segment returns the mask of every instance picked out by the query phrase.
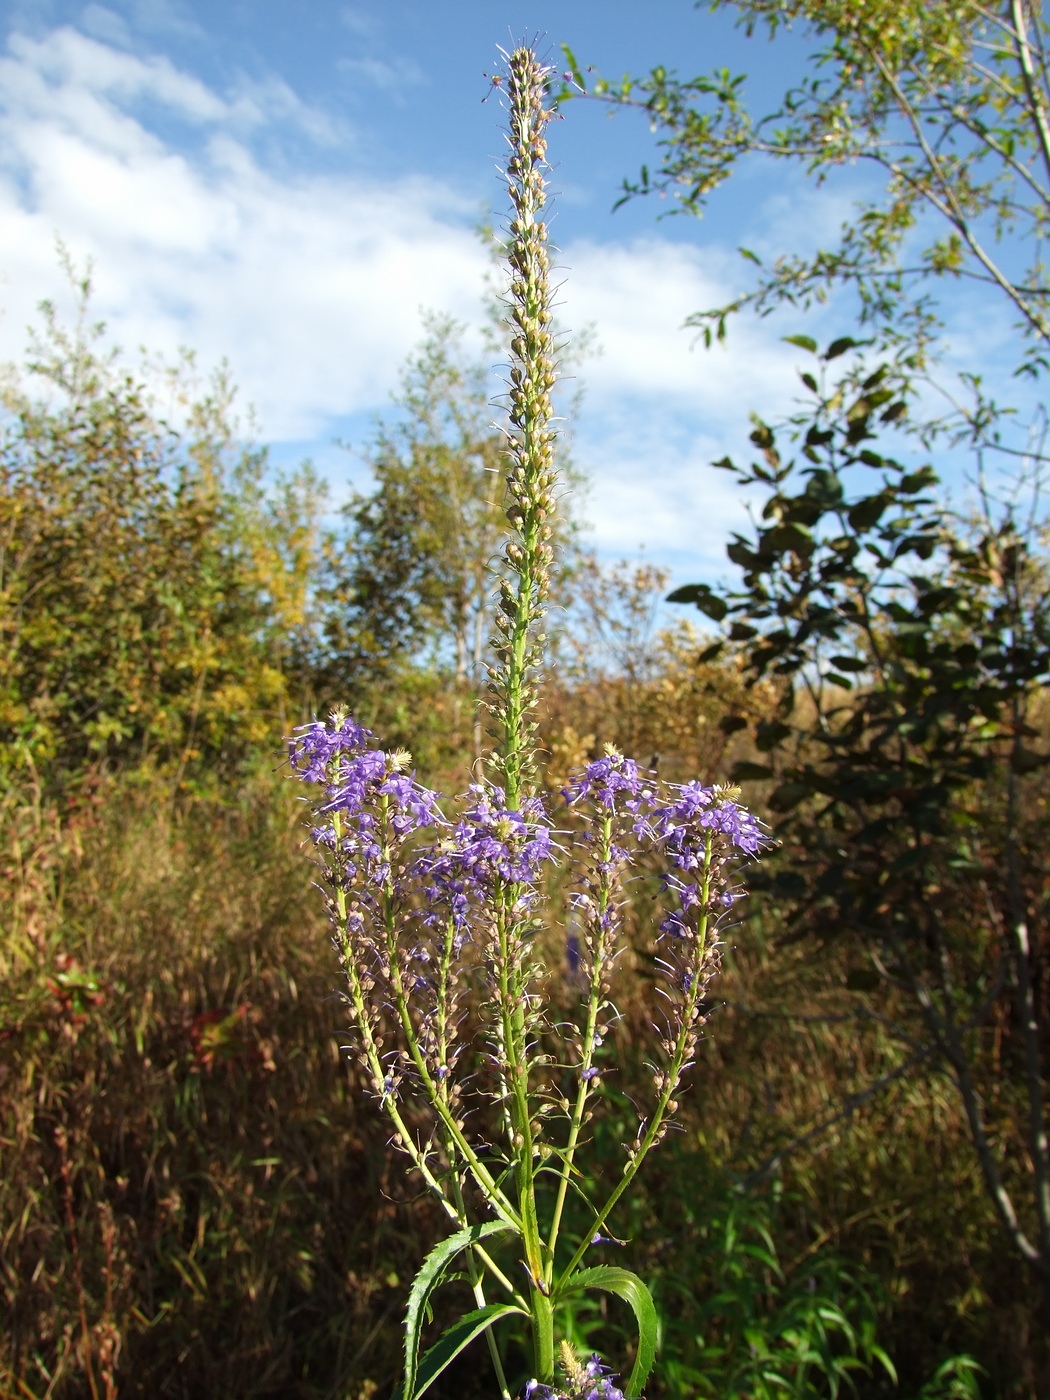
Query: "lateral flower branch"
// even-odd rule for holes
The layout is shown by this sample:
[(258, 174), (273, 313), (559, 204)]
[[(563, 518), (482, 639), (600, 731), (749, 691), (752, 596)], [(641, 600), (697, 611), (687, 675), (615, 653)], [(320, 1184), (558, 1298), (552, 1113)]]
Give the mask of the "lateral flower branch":
[[(766, 844), (760, 825), (725, 787), (665, 784), (612, 750), (570, 778), (557, 816), (538, 792), (534, 712), (545, 640), (542, 627), (551, 570), (556, 478), (551, 396), (556, 376), (545, 205), (546, 139), (552, 71), (524, 46), (507, 55), (499, 84), (508, 107), (509, 273), (507, 316), (511, 352), (505, 462), (508, 535), (490, 672), (489, 704), (496, 740), (487, 775), (448, 803), (415, 779), (407, 753), (384, 751), (345, 710), (299, 729), (288, 743), (293, 774), (316, 789), (311, 834), (342, 967), (356, 1052), (400, 1149), (448, 1214), (453, 1231), (426, 1259), (409, 1293), (401, 1400), (416, 1400), (471, 1341), (485, 1335), (503, 1400), (512, 1395), (494, 1328), (502, 1318), (521, 1314), (532, 1329), (534, 1375), (522, 1392), (536, 1400), (616, 1400), (639, 1395), (655, 1358), (657, 1317), (644, 1281), (626, 1269), (587, 1262), (650, 1150), (661, 1140), (704, 1022), (707, 986), (719, 967), (720, 932), (741, 893), (735, 871)], [(615, 1181), (603, 1199), (587, 1199), (578, 1165), (587, 1120), (599, 1103), (631, 870), (655, 859), (662, 867), (663, 911), (654, 927), (664, 1011), (654, 1029), (652, 1092)], [(556, 1310), (584, 1288), (616, 1293), (633, 1308), (639, 1333), (633, 1366), (622, 1390), (598, 1356), (582, 1361), (564, 1343), (556, 1380)], [(476, 1304), (421, 1357), (420, 1339), (431, 1295), (461, 1255)], [(549, 878), (559, 861), (570, 865), (568, 882)], [(582, 1217), (586, 1226), (566, 1241), (567, 1220)]]

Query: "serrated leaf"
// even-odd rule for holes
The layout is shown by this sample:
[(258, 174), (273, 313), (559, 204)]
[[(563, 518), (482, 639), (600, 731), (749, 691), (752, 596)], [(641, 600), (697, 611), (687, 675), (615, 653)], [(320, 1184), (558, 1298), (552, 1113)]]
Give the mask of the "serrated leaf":
[(638, 1347), (635, 1362), (624, 1389), (627, 1400), (636, 1400), (651, 1371), (655, 1358), (658, 1336), (658, 1320), (651, 1294), (642, 1280), (629, 1270), (613, 1266), (598, 1266), (578, 1271), (556, 1291), (556, 1297), (561, 1298), (572, 1292), (587, 1289), (611, 1292), (623, 1299), (632, 1308), (638, 1329)]
[(440, 1375), (471, 1342), (502, 1318), (514, 1314), (529, 1316), (523, 1309), (513, 1304), (491, 1304), (467, 1314), (447, 1330), (423, 1358), (416, 1375), (414, 1392), (408, 1392), (403, 1384), (395, 1394), (394, 1400), (418, 1400)]
[(492, 1221), (467, 1227), (439, 1242), (426, 1258), (416, 1275), (409, 1294), (405, 1326), (405, 1374), (403, 1394), (411, 1400), (416, 1384), (420, 1335), (429, 1299), (444, 1277), (446, 1268), (455, 1256), (479, 1241), (495, 1234), (511, 1232), (512, 1227), (502, 1221)]

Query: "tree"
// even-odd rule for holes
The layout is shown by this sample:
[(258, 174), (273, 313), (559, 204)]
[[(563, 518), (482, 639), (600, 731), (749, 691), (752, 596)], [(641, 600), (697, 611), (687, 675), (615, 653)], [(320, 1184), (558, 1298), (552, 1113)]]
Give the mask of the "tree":
[(446, 316), (429, 315), (422, 344), (403, 370), (401, 392), (394, 400), (402, 415), (396, 424), (380, 426), (368, 459), (376, 484), (368, 494), (356, 493), (343, 509), (347, 531), (333, 546), (326, 629), (334, 665), (350, 677), (386, 668), (433, 648), (459, 684), (479, 685), (482, 653), (490, 620), (491, 569), (500, 536), (501, 502), (496, 499), (501, 436), (492, 423), (486, 369), (465, 358), (462, 327)]
[[(504, 528), (499, 470), (506, 439), (493, 405), (489, 365), (465, 351), (465, 328), (448, 316), (427, 314), (422, 341), (403, 369), (394, 422), (381, 423), (366, 459), (375, 483), (370, 491), (355, 493), (341, 511), (346, 526), (329, 537), (322, 589), (323, 627), (317, 663), (318, 691), (327, 700), (353, 699), (357, 712), (410, 688), (427, 666), (450, 681), (461, 702), (469, 705), (473, 758), (482, 754), (483, 734), (478, 702), (487, 677), (483, 652), (491, 634), (498, 587), (499, 544)], [(384, 716), (384, 731), (411, 741), (389, 717)], [(572, 523), (558, 525), (564, 541), (572, 539)]]
[(172, 372), (168, 388), (185, 421), (178, 430), (163, 420), (144, 381), (101, 351), (102, 326), (89, 324), (90, 279), (78, 283), (79, 313), (73, 330), (66, 330), (45, 302), (43, 330), (25, 370), (50, 396), (35, 396), (16, 379), (6, 386), (0, 449), (0, 728), (7, 771), (30, 768), (58, 783), (90, 770), (147, 762), (173, 775), (176, 788), (203, 757), (215, 769), (228, 771), (262, 741), (276, 744), (294, 703), (288, 639), (307, 625), (319, 488), (308, 471), (265, 491), (266, 455), (238, 444), (232, 420), (233, 389), (222, 371), (203, 393), (194, 391), (186, 364)]
[[(903, 465), (880, 448), (877, 438), (902, 425), (907, 406), (889, 365), (865, 373), (862, 360), (832, 379), (828, 365), (853, 347), (840, 340), (802, 376), (813, 402), (778, 431), (757, 420), (750, 439), (762, 456), (747, 467), (718, 463), (766, 498), (753, 533), (735, 535), (726, 552), (742, 574), (742, 588), (724, 595), (703, 584), (677, 589), (670, 601), (691, 602), (725, 626), (725, 638), (708, 649), (709, 660), (728, 644), (743, 656), (751, 682), (779, 688), (779, 706), (752, 729), (763, 762), (738, 764), (735, 778), (766, 783), (783, 850), (769, 896), (791, 929), (852, 952), (849, 985), (858, 996), (882, 995), (874, 1010), (892, 1025), (906, 1053), (904, 1068), (932, 1063), (951, 1076), (960, 1094), (982, 1175), (1007, 1242), (1034, 1272), (1050, 1315), (1050, 1169), (1045, 1094), (1050, 982), (1045, 926), (1047, 753), (1038, 708), (1050, 674), (1050, 582), (1037, 526), (1018, 500), (997, 501), (982, 480), (981, 511), (971, 520), (950, 517), (929, 493), (938, 482), (932, 467)], [(786, 435), (799, 445), (799, 455), (785, 461), (778, 444)], [(746, 728), (747, 718), (729, 714), (722, 723), (728, 731)]]
[(764, 313), (784, 303), (806, 307), (841, 288), (858, 295), (861, 320), (881, 342), (924, 360), (940, 327), (939, 288), (967, 282), (1006, 300), (1023, 335), (1017, 368), (1033, 375), (1046, 366), (1050, 339), (1050, 288), (1041, 253), (1050, 207), (1050, 82), (1043, 7), (1034, 0), (776, 0), (714, 0), (713, 8), (735, 11), (749, 34), (762, 25), (772, 35), (797, 24), (814, 42), (812, 74), (785, 94), (774, 110), (755, 117), (744, 101), (744, 78), (725, 69), (688, 80), (661, 66), (639, 80), (588, 82), (571, 52), (570, 90), (643, 110), (658, 135), (660, 166), (624, 183), (624, 199), (655, 192), (672, 195), (680, 211), (698, 214), (743, 158), (756, 154), (796, 164), (818, 183), (849, 164), (873, 167), (886, 181), (880, 194), (863, 201), (832, 247), (807, 255), (785, 253), (767, 268), (746, 248), (740, 252), (759, 268), (756, 285), (722, 307), (701, 310), (689, 319), (709, 341), (725, 334), (728, 316), (746, 306)]
[[(746, 658), (752, 679), (781, 687), (781, 708), (751, 729), (762, 761), (739, 768), (740, 779), (767, 782), (785, 848), (773, 901), (799, 932), (852, 945), (859, 960), (851, 980), (858, 996), (881, 985), (883, 1016), (909, 1005), (919, 1025), (896, 1020), (910, 1065), (933, 1063), (949, 1073), (959, 1090), (985, 1183), (1006, 1237), (1050, 1294), (1050, 1163), (1045, 1106), (1047, 1003), (1041, 701), (1048, 677), (1047, 573), (1038, 508), (1042, 445), (1005, 442), (1002, 411), (984, 395), (980, 364), (969, 365), (962, 398), (945, 382), (952, 409), (940, 420), (914, 412), (918, 384), (933, 381), (947, 298), (967, 286), (1008, 307), (1019, 332), (1015, 371), (1036, 377), (1048, 366), (1050, 290), (1041, 252), (1050, 206), (1050, 85), (1044, 9), (1032, 0), (715, 0), (751, 30), (799, 27), (815, 44), (809, 73), (765, 114), (748, 109), (743, 78), (724, 70), (688, 80), (660, 66), (640, 80), (588, 81), (570, 53), (569, 89), (645, 112), (658, 138), (659, 168), (624, 183), (624, 199), (656, 192), (672, 196), (679, 211), (698, 214), (744, 158), (791, 162), (819, 184), (849, 165), (867, 166), (881, 179), (831, 245), (811, 254), (785, 253), (768, 266), (744, 248), (756, 278), (740, 296), (689, 317), (709, 344), (725, 335), (729, 317), (747, 306), (760, 314), (850, 293), (874, 355), (827, 383), (827, 364), (856, 346), (842, 337), (801, 377), (814, 400), (810, 410), (776, 431), (758, 421), (751, 439), (763, 456), (746, 469), (723, 464), (766, 499), (753, 533), (735, 537), (727, 551), (744, 580), (729, 596), (699, 583), (672, 594), (726, 623), (726, 642)], [(900, 465), (876, 441), (894, 428), (930, 441), (949, 423), (977, 454), (977, 509), (971, 521), (951, 516), (930, 493), (938, 481), (931, 467)], [(1009, 450), (1019, 468), (1014, 495), (997, 502), (983, 467), (988, 449)], [(779, 452), (785, 433), (798, 440), (799, 458), (785, 462)], [(989, 1049), (994, 1027), (1008, 1049), (998, 1062)], [(724, 724), (744, 733), (749, 717), (730, 713)]]

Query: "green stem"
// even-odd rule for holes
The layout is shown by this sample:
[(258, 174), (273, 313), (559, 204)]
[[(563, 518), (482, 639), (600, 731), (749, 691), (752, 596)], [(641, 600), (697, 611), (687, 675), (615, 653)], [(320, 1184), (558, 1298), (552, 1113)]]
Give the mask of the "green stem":
[(559, 1185), (547, 1245), (547, 1284), (552, 1284), (556, 1245), (567, 1195), (567, 1191), (591, 1086), (588, 1073), (593, 1063), (594, 1041), (602, 998), (601, 990), (606, 951), (607, 937), (604, 927), (604, 917), (609, 907), (610, 889), (606, 871), (611, 853), (612, 819), (606, 815), (602, 822), (599, 853), (597, 864), (600, 873), (596, 920), (598, 934), (595, 944), (591, 973), (591, 982), (579, 1069), (580, 1078), (559, 1178)]
[[(418, 1040), (405, 993), (397, 941), (396, 899), (391, 876), (389, 874), (383, 891), (385, 929), (390, 982), (394, 995), (395, 1009), (404, 1032), (409, 1053), (431, 1105), (449, 1134), (480, 1188), (495, 1210), (518, 1231), (522, 1229), (521, 1219), (488, 1170), (477, 1156), (435, 1083)], [(384, 858), (388, 871), (394, 870), (387, 829), (389, 798), (381, 798), (381, 819), (384, 847)]]
[[(508, 59), (510, 150), (506, 173), (513, 211), (508, 259), (511, 275), (508, 322), (511, 333), (509, 429), (507, 443), (507, 512), (512, 534), (505, 551), (510, 581), (501, 583), (496, 651), (500, 667), (493, 673), (494, 711), (501, 727), (501, 742), (493, 763), (502, 776), (507, 809), (519, 810), (528, 795), (535, 758), (531, 712), (536, 696), (531, 677), (539, 662), (543, 638), (537, 631), (548, 589), (554, 476), (551, 390), (554, 383), (554, 350), (546, 227), (540, 217), (544, 204), (545, 129), (551, 114), (545, 105), (547, 72), (529, 49), (519, 47)], [(529, 1077), (527, 976), (520, 952), (528, 931), (519, 925), (515, 911), (522, 889), (509, 884), (496, 892), (499, 1020), (503, 1043), (500, 1076), (507, 1095), (507, 1116), (525, 1262), (532, 1281), (531, 1311), (537, 1380), (550, 1382), (554, 1371), (553, 1311), (548, 1295), (548, 1271), (538, 1222)]]
[[(347, 930), (346, 891), (339, 887), (335, 893), (338, 919), (337, 932), (341, 944), (350, 992), (351, 1009), (361, 1037), (367, 1063), (384, 1109), (394, 1126), (401, 1143), (428, 1186), (457, 1225), (464, 1227), (468, 1222), (465, 1214), (460, 1212), (430, 1168), (424, 1155), (418, 1149), (391, 1095), (384, 1091), (385, 1072), (372, 1029), (365, 996)], [(341, 814), (337, 811), (332, 816), (337, 849), (341, 836)]]
[(553, 1303), (550, 1298), (535, 1290), (532, 1296), (531, 1312), (533, 1331), (534, 1366), (537, 1379), (548, 1383), (553, 1377), (555, 1360)]
[[(595, 1234), (599, 1232), (636, 1175), (649, 1151), (657, 1139), (671, 1100), (679, 1082), (694, 1034), (694, 1020), (702, 989), (701, 977), (694, 975), (687, 993), (679, 1030), (663, 1086), (647, 1130), (633, 1155), (625, 1165), (620, 1181), (611, 1193), (602, 1209), (597, 1212), (587, 1235), (560, 1276), (554, 1292), (555, 1296), (578, 1268)], [(713, 839), (709, 834), (706, 844), (704, 869), (701, 884), (701, 907), (703, 911), (698, 922), (693, 966), (698, 972), (702, 965), (706, 951), (709, 920), (710, 879)]]
[(511, 954), (511, 942), (507, 909), (514, 907), (515, 893), (512, 886), (509, 891), (501, 892), (499, 918), (499, 983), (506, 1072), (509, 1077), (511, 1141), (509, 1145), (514, 1168), (526, 1261), (535, 1289), (544, 1280), (543, 1261), (536, 1206), (533, 1164), (533, 1145), (528, 1084), (527, 1038), (522, 998), (523, 992)]

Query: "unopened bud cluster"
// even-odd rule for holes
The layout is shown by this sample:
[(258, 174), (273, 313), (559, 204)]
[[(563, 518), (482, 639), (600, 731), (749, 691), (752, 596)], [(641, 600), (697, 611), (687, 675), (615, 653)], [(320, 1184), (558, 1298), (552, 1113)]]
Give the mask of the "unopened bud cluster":
[(506, 440), (506, 510), (511, 533), (504, 552), (508, 568), (498, 602), (490, 703), (504, 740), (496, 759), (510, 800), (515, 801), (531, 774), (534, 731), (531, 716), (536, 697), (535, 678), (544, 638), (539, 631), (550, 583), (555, 487), (553, 411), (551, 396), (556, 376), (547, 228), (541, 216), (545, 205), (546, 129), (553, 113), (547, 105), (547, 85), (552, 72), (529, 50), (521, 47), (507, 58), (508, 141), (510, 150), (505, 169), (512, 210), (507, 251), (510, 278), (507, 294), (507, 324), (510, 332), (509, 401)]

